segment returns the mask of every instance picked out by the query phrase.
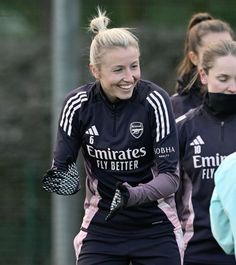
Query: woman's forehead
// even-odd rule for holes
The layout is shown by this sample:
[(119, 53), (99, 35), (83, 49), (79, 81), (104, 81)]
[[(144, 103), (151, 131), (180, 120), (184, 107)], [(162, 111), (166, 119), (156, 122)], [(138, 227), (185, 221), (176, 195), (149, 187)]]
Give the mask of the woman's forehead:
[(216, 57), (213, 63), (212, 68), (212, 69), (224, 71), (225, 73), (234, 74), (236, 73), (236, 56), (231, 54), (228, 54), (230, 55)]
[(219, 41), (230, 40), (232, 40), (232, 38), (229, 32), (210, 32), (208, 33), (202, 37), (201, 46), (202, 48), (206, 48), (208, 46), (213, 43), (215, 43)]
[(121, 64), (135, 61), (139, 59), (139, 51), (136, 47), (130, 46), (128, 47), (117, 47), (107, 50), (102, 57), (101, 62), (102, 64), (117, 65)]

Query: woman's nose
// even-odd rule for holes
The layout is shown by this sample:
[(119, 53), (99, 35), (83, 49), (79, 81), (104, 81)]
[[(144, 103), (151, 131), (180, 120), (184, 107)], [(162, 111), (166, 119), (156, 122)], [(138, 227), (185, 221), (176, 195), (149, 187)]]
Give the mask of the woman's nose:
[(236, 80), (234, 80), (230, 85), (227, 90), (228, 90), (228, 92), (232, 93), (236, 93)]
[(123, 80), (127, 82), (133, 82), (134, 79), (132, 71), (128, 69), (128, 70), (125, 71), (125, 74)]

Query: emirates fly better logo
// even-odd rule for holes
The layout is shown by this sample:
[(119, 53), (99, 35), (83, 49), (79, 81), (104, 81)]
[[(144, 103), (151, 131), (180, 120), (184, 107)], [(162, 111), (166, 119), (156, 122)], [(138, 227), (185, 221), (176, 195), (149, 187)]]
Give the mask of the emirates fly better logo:
[(143, 123), (139, 122), (132, 122), (130, 125), (130, 132), (133, 137), (137, 139), (140, 138), (143, 133), (144, 129), (143, 127)]

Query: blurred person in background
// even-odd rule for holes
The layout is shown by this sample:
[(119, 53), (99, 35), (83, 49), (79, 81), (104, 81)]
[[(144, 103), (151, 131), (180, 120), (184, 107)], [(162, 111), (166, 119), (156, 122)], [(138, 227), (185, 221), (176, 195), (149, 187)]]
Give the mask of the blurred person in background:
[(189, 110), (198, 106), (201, 104), (205, 93), (205, 90), (196, 73), (199, 69), (200, 65), (199, 64), (202, 56), (202, 52), (207, 45), (212, 42), (215, 42), (219, 40), (230, 40), (234, 39), (234, 34), (229, 24), (221, 20), (215, 18), (208, 13), (195, 13), (191, 18), (188, 25), (187, 30), (184, 48), (184, 56), (177, 69), (177, 74), (178, 78), (176, 84), (176, 93), (171, 96), (171, 100), (173, 107), (174, 114), (176, 118), (184, 114)]
[(86, 175), (86, 182), (85, 215), (79, 232), (74, 241), (77, 264), (82, 265), (104, 264), (108, 265), (152, 265), (157, 264), (180, 265), (183, 246), (183, 238), (181, 226), (177, 214), (174, 195), (179, 185), (179, 176), (177, 170), (179, 156), (177, 132), (176, 125), (168, 94), (161, 88), (149, 81), (141, 80), (139, 43), (136, 36), (127, 29), (123, 28), (107, 28), (110, 19), (98, 8), (98, 16), (92, 19), (90, 23), (90, 30), (95, 34), (90, 47), (90, 70), (96, 81), (82, 86), (72, 91), (66, 98), (60, 115), (57, 138), (52, 167), (43, 178), (43, 188), (49, 192), (54, 192), (60, 195), (68, 195), (76, 193), (80, 189), (79, 176), (76, 166), (78, 151), (82, 149), (85, 165)]
[(215, 187), (213, 193), (210, 204), (210, 215), (211, 227), (213, 235), (219, 244), (226, 253), (232, 255), (236, 255), (236, 213), (235, 209), (236, 195), (236, 151), (225, 158), (216, 171), (214, 179), (215, 183)]
[(179, 217), (181, 222), (184, 235), (185, 248), (184, 265), (231, 265), (236, 264), (234, 256), (225, 254), (214, 238), (211, 231), (209, 212), (210, 201), (214, 186), (214, 172), (225, 157), (236, 150), (236, 140), (235, 136), (236, 126), (236, 42), (231, 40), (225, 40), (209, 45), (203, 53), (199, 73), (199, 77), (207, 92), (201, 105), (176, 119), (179, 136), (180, 148), (180, 186), (176, 195), (176, 199)]

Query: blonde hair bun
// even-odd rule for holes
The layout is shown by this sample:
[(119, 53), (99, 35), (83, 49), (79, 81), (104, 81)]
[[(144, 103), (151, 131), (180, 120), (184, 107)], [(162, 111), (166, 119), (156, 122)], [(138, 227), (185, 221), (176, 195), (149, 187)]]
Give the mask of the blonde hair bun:
[(90, 23), (89, 29), (95, 34), (97, 34), (102, 30), (106, 30), (108, 25), (110, 21), (110, 20), (106, 15), (106, 11), (102, 11), (98, 6), (97, 10), (98, 12), (98, 16), (93, 18)]

